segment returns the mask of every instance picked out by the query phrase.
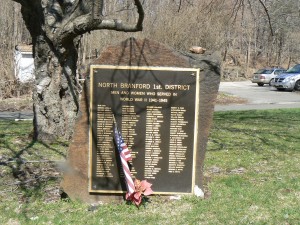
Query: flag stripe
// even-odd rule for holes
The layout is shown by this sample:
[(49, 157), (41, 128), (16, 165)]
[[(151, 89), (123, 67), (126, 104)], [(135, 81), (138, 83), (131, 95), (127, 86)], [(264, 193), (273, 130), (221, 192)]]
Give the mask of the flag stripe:
[(129, 193), (132, 194), (134, 191), (134, 183), (131, 176), (131, 173), (126, 160), (122, 157), (123, 154), (121, 153), (121, 158), (124, 174), (126, 178), (127, 188)]
[(131, 153), (123, 139), (120, 132), (118, 130), (116, 123), (114, 119), (114, 135), (117, 146), (119, 153), (123, 170), (125, 177), (127, 188), (127, 190), (130, 196), (133, 193), (135, 189), (130, 170), (128, 165), (128, 161), (132, 160), (132, 158)]

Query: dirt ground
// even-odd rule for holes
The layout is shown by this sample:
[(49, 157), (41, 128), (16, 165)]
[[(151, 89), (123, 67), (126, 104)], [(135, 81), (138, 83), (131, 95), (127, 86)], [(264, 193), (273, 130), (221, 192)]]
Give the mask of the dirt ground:
[(225, 94), (221, 92), (221, 93), (218, 94), (216, 102), (217, 106), (218, 104), (221, 105), (238, 104), (242, 104), (247, 103), (247, 100), (242, 98), (226, 94)]
[(0, 99), (0, 111), (21, 111), (32, 110), (32, 100), (31, 96), (23, 96), (19, 98), (14, 98)]

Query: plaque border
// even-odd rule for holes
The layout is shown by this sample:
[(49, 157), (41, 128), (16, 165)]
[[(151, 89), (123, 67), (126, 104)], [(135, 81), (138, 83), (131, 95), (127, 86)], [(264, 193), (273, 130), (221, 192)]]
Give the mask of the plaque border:
[(88, 192), (96, 194), (123, 194), (127, 191), (109, 190), (94, 190), (91, 188), (92, 184), (92, 142), (93, 138), (92, 131), (93, 94), (93, 87), (94, 69), (106, 69), (129, 70), (145, 70), (168, 71), (188, 71), (195, 72), (196, 80), (195, 106), (195, 112), (194, 135), (193, 159), (192, 174), (192, 185), (191, 192), (153, 192), (154, 195), (158, 194), (165, 195), (174, 195), (178, 194), (183, 195), (189, 195), (194, 194), (195, 181), (196, 169), (196, 162), (198, 142), (198, 135), (200, 104), (199, 105), (200, 83), (200, 68), (178, 67), (147, 66), (124, 66), (106, 65), (102, 65), (92, 64), (90, 66), (90, 70), (89, 74), (90, 78), (90, 96), (89, 119), (89, 146), (88, 165), (89, 169), (88, 170)]

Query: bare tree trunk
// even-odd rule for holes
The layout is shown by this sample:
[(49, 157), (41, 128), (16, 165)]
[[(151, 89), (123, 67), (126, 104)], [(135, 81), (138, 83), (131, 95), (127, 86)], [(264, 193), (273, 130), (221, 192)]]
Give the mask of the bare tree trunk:
[[(38, 11), (30, 10), (29, 6), (25, 5), (22, 8), (22, 14), (27, 27), (32, 37), (34, 61), (35, 65), (35, 85), (33, 91), (33, 100), (34, 122), (35, 138), (44, 142), (51, 142), (58, 139), (65, 140), (69, 140), (72, 135), (75, 121), (78, 110), (78, 87), (76, 81), (76, 66), (78, 54), (78, 46), (74, 44), (74, 37), (68, 38), (66, 41), (62, 42), (55, 38), (50, 39), (43, 30), (44, 19), (39, 15)], [(37, 10), (39, 8), (32, 8)]]
[(226, 61), (228, 50), (226, 45), (224, 52), (223, 58), (223, 62), (227, 62)]
[(288, 59), (288, 64), (287, 69), (290, 68), (291, 63), (292, 59), (292, 57), (290, 55)]
[(258, 53), (257, 55), (258, 52), (257, 47), (257, 43), (258, 35), (256, 23), (255, 22), (254, 37), (254, 53), (253, 57), (252, 66), (255, 67), (256, 65), (257, 57)]
[(277, 66), (279, 67), (281, 64), (282, 56), (283, 48), (284, 36), (282, 35), (285, 35), (281, 32), (279, 36), (278, 50), (277, 61)]
[(68, 140), (71, 136), (73, 132), (73, 128), (78, 110), (78, 89), (75, 77), (76, 73), (77, 51), (77, 47), (71, 44), (66, 48), (68, 52), (64, 52), (64, 58), (58, 57), (59, 54), (52, 48), (53, 44), (46, 41), (44, 37), (40, 35), (34, 47), (35, 50), (36, 84), (33, 95), (35, 120), (34, 118), (35, 128), (35, 133), (38, 138), (43, 141), (50, 142), (58, 138), (64, 140)]
[(250, 62), (251, 52), (251, 33), (249, 33), (248, 45), (247, 54), (246, 70), (246, 77), (248, 77), (249, 69)]

